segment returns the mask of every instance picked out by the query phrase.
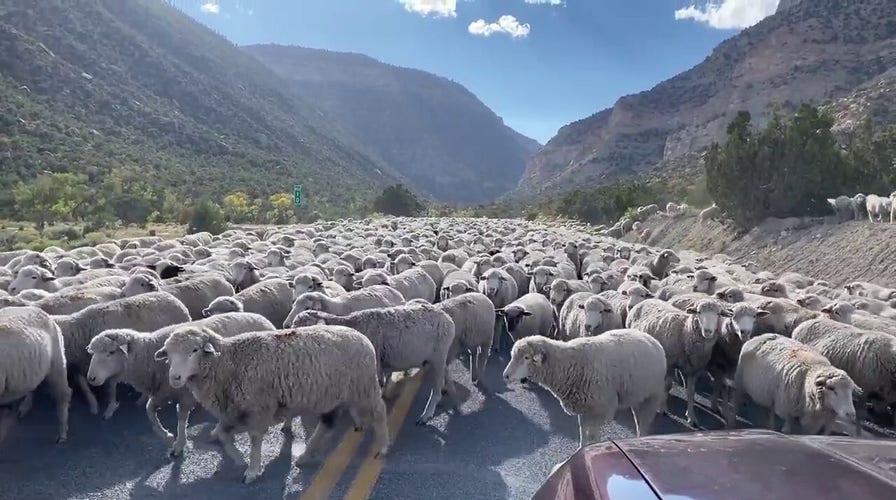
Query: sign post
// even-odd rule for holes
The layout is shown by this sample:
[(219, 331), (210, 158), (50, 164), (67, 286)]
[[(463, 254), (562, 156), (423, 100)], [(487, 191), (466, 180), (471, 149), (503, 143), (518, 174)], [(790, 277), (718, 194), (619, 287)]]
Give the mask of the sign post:
[(302, 185), (294, 185), (294, 189), (293, 193), (294, 197), (294, 205), (297, 206), (301, 206), (302, 204)]

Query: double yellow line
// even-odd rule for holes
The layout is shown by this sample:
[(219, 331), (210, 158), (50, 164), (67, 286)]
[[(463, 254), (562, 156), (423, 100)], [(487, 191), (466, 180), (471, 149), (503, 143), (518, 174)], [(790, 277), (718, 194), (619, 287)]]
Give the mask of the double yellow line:
[[(356, 453), (364, 437), (364, 432), (358, 432), (349, 427), (336, 447), (328, 456), (306, 489), (301, 493), (300, 500), (321, 500), (328, 499), (332, 491), (342, 478)], [(371, 448), (343, 500), (366, 500), (370, 495), (383, 469), (385, 457), (374, 458), (378, 450)], [(423, 373), (419, 371), (411, 377), (400, 382), (404, 385), (398, 398), (388, 416), (388, 424), (390, 439), (394, 442), (408, 414), (422, 383)]]

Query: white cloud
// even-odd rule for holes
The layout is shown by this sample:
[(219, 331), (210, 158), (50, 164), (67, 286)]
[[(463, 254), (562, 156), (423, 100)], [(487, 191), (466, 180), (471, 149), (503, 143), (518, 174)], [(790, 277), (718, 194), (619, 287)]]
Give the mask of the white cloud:
[(566, 0), (524, 0), (526, 4), (539, 5), (549, 5), (553, 6), (564, 5), (566, 4)]
[(456, 12), (457, 0), (397, 0), (403, 4), (406, 10), (410, 12), (414, 12), (426, 16), (431, 14), (437, 17), (456, 17)]
[(220, 11), (220, 6), (216, 0), (208, 0), (203, 4), (201, 5), (200, 10), (203, 12), (213, 14), (218, 14)]
[(470, 34), (488, 37), (495, 33), (504, 33), (514, 38), (525, 37), (530, 33), (530, 25), (527, 23), (521, 24), (513, 15), (502, 15), (496, 22), (488, 23), (482, 19), (473, 22), (467, 27)]
[(775, 13), (780, 0), (712, 0), (703, 2), (703, 6), (693, 5), (675, 11), (675, 20), (689, 19), (706, 24), (717, 29), (741, 29), (749, 27), (757, 23), (766, 17)]

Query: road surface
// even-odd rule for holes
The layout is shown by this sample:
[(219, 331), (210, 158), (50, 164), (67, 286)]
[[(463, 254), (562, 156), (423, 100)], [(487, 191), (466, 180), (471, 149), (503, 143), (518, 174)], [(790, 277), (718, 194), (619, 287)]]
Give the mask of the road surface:
[[(118, 387), (123, 400), (118, 412), (108, 422), (87, 413), (83, 398), (76, 392), (72, 406), (69, 441), (56, 446), (53, 402), (39, 396), (34, 411), (15, 427), (0, 452), (0, 499), (113, 499), (174, 498), (204, 499), (271, 498), (368, 498), (390, 500), (421, 498), (529, 499), (556, 464), (566, 459), (578, 446), (578, 432), (576, 419), (564, 413), (552, 395), (538, 388), (507, 388), (500, 377), (508, 356), (491, 357), (485, 380), (494, 393), (487, 397), (470, 385), (468, 372), (459, 362), (452, 365), (452, 376), (462, 384), (460, 413), (439, 411), (429, 426), (414, 426), (414, 420), (422, 411), (428, 394), (419, 388), (420, 375), (402, 380), (390, 405), (390, 429), (398, 434), (390, 453), (383, 461), (369, 458), (369, 435), (354, 432), (344, 421), (335, 435), (329, 455), (320, 463), (301, 471), (292, 464), (303, 448), (301, 429), (296, 420), (296, 438), (288, 439), (276, 428), (266, 435), (263, 457), (265, 473), (251, 486), (240, 483), (242, 470), (237, 469), (207, 437), (212, 426), (208, 415), (198, 408), (191, 417), (190, 438), (184, 459), (169, 460), (163, 443), (151, 430), (143, 410), (135, 404), (136, 396), (124, 387)], [(673, 417), (657, 417), (654, 433), (691, 432), (680, 417), (685, 412), (679, 389), (669, 403)], [(604, 428), (604, 438), (622, 438), (634, 435), (631, 414), (624, 412)], [(709, 430), (722, 428), (721, 419), (702, 408), (700, 425)], [(765, 413), (749, 407), (741, 427), (751, 427), (750, 421), (765, 422)], [(174, 411), (169, 407), (163, 414), (163, 424), (173, 429)], [(245, 453), (249, 450), (246, 435), (238, 437), (238, 447)]]

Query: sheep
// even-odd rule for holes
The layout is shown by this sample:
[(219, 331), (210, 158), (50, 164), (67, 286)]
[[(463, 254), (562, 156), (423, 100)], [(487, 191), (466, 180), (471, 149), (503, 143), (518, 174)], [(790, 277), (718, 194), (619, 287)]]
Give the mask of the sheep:
[(585, 281), (577, 280), (569, 280), (561, 278), (553, 281), (548, 288), (550, 301), (550, 304), (558, 311), (562, 308), (563, 304), (572, 294), (582, 292), (592, 292), (591, 285)]
[[(896, 290), (865, 282), (856, 281), (844, 285), (844, 288), (849, 295), (854, 295), (862, 297), (867, 297), (882, 301), (888, 301), (896, 297)], [(12, 294), (12, 289), (9, 290)]]
[(772, 333), (757, 336), (745, 342), (741, 350), (735, 375), (732, 403), (727, 419), (728, 428), (734, 427), (737, 412), (745, 393), (757, 404), (769, 409), (769, 428), (775, 431), (775, 414), (786, 420), (781, 432), (790, 433), (795, 419), (799, 419), (805, 433), (815, 434), (822, 429), (829, 431), (835, 416), (852, 422), (857, 418), (852, 395), (861, 391), (846, 372), (833, 366), (828, 359), (810, 347), (795, 340)]
[(261, 448), (264, 435), (273, 424), (301, 413), (320, 415), (319, 423), (306, 442), (306, 449), (296, 462), (303, 465), (317, 458), (334, 426), (335, 412), (339, 407), (347, 406), (357, 425), (373, 424), (376, 457), (387, 453), (390, 442), (386, 420), (386, 410), (377, 378), (375, 353), (371, 342), (357, 331), (337, 326), (313, 326), (286, 330), (247, 333), (226, 339), (206, 328), (186, 327), (175, 330), (155, 354), (154, 359), (169, 361), (168, 382), (175, 389), (187, 387), (197, 401), (212, 413), (220, 422), (218, 436), (227, 455), (240, 466), (246, 461), (234, 445), (234, 434), (248, 432), (251, 446), (248, 465), (243, 476), (243, 483), (252, 483), (261, 473)]
[(289, 313), (283, 323), (284, 328), (290, 327), (295, 316), (302, 312), (310, 309), (319, 310), (338, 316), (345, 316), (357, 311), (374, 308), (394, 306), (404, 303), (404, 299), (398, 291), (391, 287), (384, 285), (374, 285), (356, 291), (350, 292), (343, 296), (332, 297), (316, 292), (306, 293), (295, 300)]
[(455, 324), (448, 314), (432, 305), (419, 303), (357, 311), (345, 316), (337, 316), (321, 311), (306, 311), (296, 316), (293, 322), (293, 327), (307, 326), (322, 320), (325, 324), (344, 326), (355, 329), (369, 338), (375, 349), (380, 383), (385, 393), (389, 392), (387, 386), (393, 372), (424, 368), (427, 382), (432, 388), (425, 408), (416, 421), (416, 425), (424, 425), (432, 419), (437, 405), (441, 399), (444, 389), (451, 399), (455, 400), (453, 384), (448, 377), (447, 366), (448, 356), (455, 339)]
[(56, 277), (71, 277), (87, 270), (86, 268), (73, 258), (65, 257), (66, 258), (59, 259), (54, 266), (53, 273)]
[(375, 285), (386, 285), (390, 286), (398, 291), (406, 301), (418, 298), (423, 299), (431, 303), (436, 301), (436, 286), (434, 280), (423, 269), (413, 268), (394, 276), (390, 276), (382, 271), (372, 271), (363, 278), (361, 285), (364, 288)]
[(860, 220), (865, 217), (866, 209), (866, 196), (861, 193), (852, 196), (852, 208), (853, 212), (854, 220)]
[(292, 309), (293, 303), (293, 290), (287, 281), (276, 278), (264, 280), (241, 291), (232, 297), (224, 296), (216, 298), (201, 313), (206, 317), (226, 312), (249, 312), (262, 315), (275, 325), (282, 325)]
[(566, 343), (541, 336), (534, 336), (521, 339), (513, 347), (510, 361), (502, 374), (507, 384), (530, 381), (547, 389), (557, 398), (566, 413), (578, 416), (580, 432), (580, 448), (596, 441), (600, 427), (613, 418), (619, 409), (630, 408), (634, 416), (637, 436), (648, 435), (658, 409), (663, 405), (667, 397), (665, 387), (666, 361), (662, 346), (654, 339), (645, 333), (630, 329), (619, 329), (606, 332), (599, 336), (574, 339)]
[(662, 279), (666, 277), (671, 266), (680, 262), (680, 257), (673, 251), (669, 249), (665, 249), (655, 256), (646, 266), (651, 275), (658, 279)]
[(853, 209), (853, 202), (852, 198), (842, 195), (835, 198), (827, 198), (827, 200), (837, 218), (838, 223), (848, 220), (853, 217), (854, 212)]
[[(557, 311), (543, 295), (535, 293), (528, 293), (502, 308), (495, 309), (494, 313), (504, 324), (512, 343), (522, 338), (536, 335), (551, 336), (555, 335), (555, 330)], [(500, 345), (495, 350), (501, 350)]]
[(733, 379), (742, 344), (754, 335), (757, 320), (769, 315), (768, 311), (762, 310), (751, 304), (745, 303), (737, 303), (729, 307), (733, 313), (732, 317), (726, 319), (721, 328), (719, 337), (713, 347), (707, 367), (707, 371), (713, 380), (713, 393), (710, 399), (713, 411), (720, 411), (719, 402), (720, 397), (725, 394), (724, 404), (730, 403), (726, 387)]
[(620, 321), (616, 316), (612, 306), (604, 299), (590, 292), (581, 292), (572, 295), (565, 303), (559, 314), (558, 321), (558, 335), (560, 339), (567, 340), (581, 337), (598, 335), (603, 332), (612, 329), (618, 325)]
[(234, 287), (223, 278), (215, 275), (199, 276), (174, 285), (161, 285), (153, 278), (142, 275), (136, 275), (129, 278), (128, 282), (121, 292), (123, 297), (130, 297), (143, 293), (160, 290), (171, 294), (186, 306), (193, 320), (203, 319), (203, 311), (217, 297), (234, 295)]
[(294, 293), (294, 298), (304, 293), (313, 291), (325, 293), (330, 296), (345, 295), (346, 289), (336, 282), (327, 280), (322, 280), (315, 275), (303, 273), (295, 276), (291, 283)]
[(721, 214), (721, 209), (714, 203), (709, 207), (702, 210), (699, 214), (699, 220), (701, 224), (705, 222), (710, 220), (717, 219)]
[(614, 310), (615, 315), (619, 318), (620, 325), (624, 325), (627, 319), (628, 311), (637, 304), (649, 298), (654, 298), (654, 295), (646, 288), (640, 285), (636, 285), (622, 292), (610, 290), (599, 293), (598, 296), (602, 298), (608, 302)]
[(487, 296), (492, 302), (495, 308), (501, 308), (509, 304), (519, 296), (516, 282), (507, 272), (500, 269), (489, 269), (480, 277), (480, 281), (478, 287), (479, 292)]
[(470, 352), (470, 363), (471, 381), (475, 384), (482, 384), (482, 375), (485, 371), (493, 340), (495, 318), (494, 307), (492, 303), (485, 295), (473, 292), (447, 299), (434, 305), (439, 309), (443, 311), (451, 317), (455, 325), (455, 337), (448, 358), (449, 362), (456, 358), (461, 352)]
[(260, 268), (255, 264), (245, 259), (238, 259), (230, 264), (230, 272), (233, 278), (233, 285), (236, 291), (240, 291), (249, 287), (261, 281), (261, 276), (259, 273)]
[(13, 307), (0, 310), (0, 396), (0, 445), (16, 420), (29, 411), (32, 400), (32, 392), (45, 380), (55, 402), (57, 422), (57, 444), (67, 440), (69, 407), (72, 393), (66, 378), (66, 362), (61, 331), (47, 313), (35, 307)]
[(477, 291), (477, 279), (471, 274), (465, 271), (455, 270), (457, 271), (446, 272), (441, 291), (441, 300), (457, 296), (464, 293)]
[[(861, 390), (861, 394), (874, 399), (876, 408), (885, 410), (888, 405), (896, 402), (896, 337), (889, 334), (866, 330), (830, 319), (821, 318), (803, 322), (794, 330), (792, 338), (812, 348), (829, 360), (832, 365), (846, 372)], [(860, 421), (856, 419), (856, 435), (861, 433)], [(859, 407), (865, 407), (863, 398)]]
[(529, 292), (540, 293), (547, 296), (551, 284), (554, 280), (559, 278), (576, 279), (575, 273), (565, 275), (560, 268), (553, 266), (548, 266), (540, 265), (531, 270), (528, 274), (531, 278)]
[(15, 276), (15, 278), (10, 284), (8, 288), (9, 293), (13, 295), (17, 295), (25, 290), (32, 289), (44, 290), (50, 292), (58, 292), (62, 287), (53, 273), (45, 268), (33, 265), (28, 265), (19, 269)]
[(657, 339), (665, 350), (668, 370), (666, 388), (671, 388), (673, 377), (672, 371), (676, 369), (680, 371), (685, 380), (687, 399), (687, 422), (695, 428), (698, 424), (695, 410), (695, 394), (697, 377), (704, 372), (709, 361), (722, 322), (721, 318), (734, 316), (732, 311), (713, 299), (705, 299), (683, 312), (668, 304), (656, 299), (647, 299), (638, 304), (629, 311), (625, 327), (643, 331)]
[(716, 291), (714, 295), (715, 298), (723, 302), (732, 303), (736, 303), (745, 301), (745, 294), (743, 290), (738, 287), (732, 286), (728, 286)]
[[(195, 405), (195, 400), (187, 389), (175, 390), (167, 382), (167, 366), (155, 360), (154, 356), (174, 330), (184, 326), (205, 327), (224, 337), (231, 337), (242, 333), (258, 331), (270, 331), (276, 329), (272, 323), (258, 314), (237, 312), (217, 315), (213, 317), (184, 324), (168, 326), (151, 333), (142, 333), (128, 329), (112, 329), (104, 331), (92, 339), (87, 349), (91, 359), (87, 373), (88, 382), (95, 387), (110, 381), (121, 382), (130, 385), (147, 397), (146, 412), (153, 430), (164, 440), (172, 457), (182, 456), (186, 441), (186, 428), (189, 415)], [(173, 402), (177, 404), (177, 437), (173, 436), (162, 426), (157, 414), (162, 407)]]
[(57, 293), (31, 303), (37, 307), (52, 315), (59, 315), (72, 314), (89, 306), (121, 298), (121, 292), (118, 288), (112, 287), (86, 288), (75, 287), (63, 289)]
[(870, 222), (882, 222), (884, 213), (889, 212), (886, 206), (888, 199), (874, 194), (868, 194), (865, 199), (865, 204)]
[[(99, 410), (98, 402), (88, 386), (86, 375), (90, 360), (86, 349), (92, 338), (104, 330), (116, 328), (130, 328), (140, 331), (151, 331), (170, 325), (190, 321), (189, 312), (183, 304), (172, 295), (165, 292), (153, 292), (93, 305), (70, 315), (51, 316), (59, 326), (62, 334), (68, 368), (75, 371), (78, 386), (84, 394), (92, 414), (97, 415)], [(110, 400), (103, 415), (105, 419), (111, 418), (118, 407), (114, 384), (109, 384)]]

